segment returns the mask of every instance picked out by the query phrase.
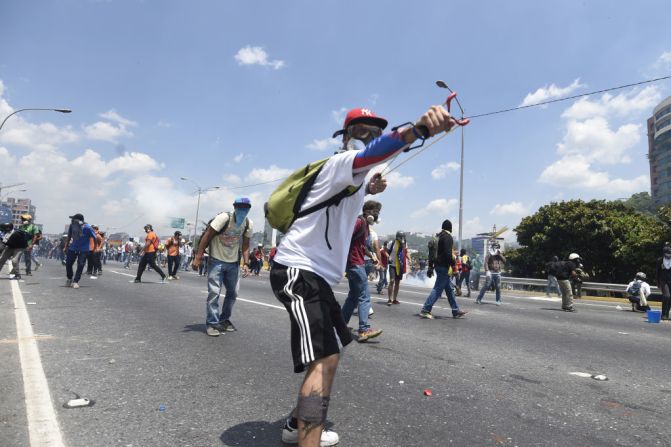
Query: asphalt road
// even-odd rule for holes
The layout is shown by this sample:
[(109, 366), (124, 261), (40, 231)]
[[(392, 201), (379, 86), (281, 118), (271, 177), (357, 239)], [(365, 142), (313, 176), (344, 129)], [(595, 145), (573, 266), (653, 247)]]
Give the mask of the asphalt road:
[[(576, 314), (563, 313), (557, 300), (504, 295), (504, 305), (496, 307), (489, 292), (483, 305), (475, 305), (472, 297), (458, 299), (468, 316), (459, 320), (451, 319), (445, 298), (434, 308), (435, 320), (422, 320), (416, 316), (429, 290), (402, 286), (399, 306), (386, 307), (386, 298), (375, 295), (373, 325), (384, 330), (383, 336), (368, 343), (348, 345), (341, 360), (328, 415), (344, 446), (671, 446), (671, 323), (647, 324), (643, 315), (617, 310), (614, 303), (578, 302)], [(115, 263), (107, 264), (103, 277), (82, 279), (80, 289), (64, 288), (64, 268), (50, 260), (41, 270), (19, 283), (29, 317), (65, 446), (279, 446), (282, 423), (294, 403), (301, 376), (292, 372), (288, 315), (272, 295), (266, 274), (243, 280), (232, 320), (239, 331), (215, 338), (204, 335), (206, 280), (192, 273), (181, 273), (181, 280), (161, 285), (155, 272), (146, 272), (143, 284), (131, 284), (134, 274)], [(13, 297), (9, 280), (0, 280), (0, 446), (30, 446), (22, 368), (18, 348)], [(94, 406), (70, 409), (61, 406), (76, 394), (95, 401)], [(575, 376), (572, 372), (606, 375), (607, 381)], [(348, 287), (344, 282), (335, 290), (342, 303)], [(426, 397), (423, 390), (431, 389), (434, 395)]]

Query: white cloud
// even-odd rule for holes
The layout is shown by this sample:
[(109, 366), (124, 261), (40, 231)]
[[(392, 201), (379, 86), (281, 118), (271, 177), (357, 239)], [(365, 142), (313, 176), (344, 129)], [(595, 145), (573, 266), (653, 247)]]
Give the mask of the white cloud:
[(282, 168), (272, 165), (267, 168), (255, 168), (247, 175), (246, 180), (249, 182), (265, 182), (274, 180), (284, 178), (290, 175), (294, 171), (291, 169)]
[(113, 121), (123, 126), (137, 127), (137, 123), (121, 116), (113, 109), (108, 111), (100, 114), (99, 116), (109, 121)]
[(431, 175), (434, 180), (442, 179), (447, 176), (448, 171), (458, 171), (460, 168), (460, 164), (455, 162), (447, 162), (449, 163), (442, 164), (437, 167), (431, 171)]
[(611, 117), (615, 116), (624, 117), (630, 117), (635, 113), (644, 112), (649, 113), (661, 101), (661, 94), (658, 88), (654, 86), (648, 86), (640, 90), (633, 90), (628, 92), (624, 92), (614, 96), (608, 93), (603, 94), (600, 98), (596, 99), (585, 97), (578, 100), (563, 112), (562, 117), (567, 119), (578, 120), (583, 120), (598, 116), (603, 117)]
[(227, 183), (236, 185), (237, 184), (241, 183), (242, 179), (237, 175), (233, 174), (227, 174), (223, 176), (223, 180)]
[(172, 125), (171, 123), (159, 120), (156, 124), (157, 127), (164, 128), (168, 128), (172, 127)]
[(560, 87), (554, 84), (537, 89), (535, 92), (527, 94), (523, 101), (520, 105), (523, 106), (530, 105), (562, 97), (568, 95), (576, 90), (585, 86), (585, 84), (581, 84), (579, 78), (573, 81), (573, 83), (566, 87)]
[(331, 138), (327, 138), (323, 139), (315, 139), (310, 143), (306, 145), (307, 148), (312, 150), (321, 152), (329, 150), (334, 150), (338, 149), (341, 145), (341, 141), (339, 139)]
[(117, 126), (108, 122), (100, 121), (84, 127), (84, 131), (88, 139), (115, 142), (120, 137), (129, 137), (133, 135), (133, 133), (127, 130), (125, 126), (121, 124)]
[(430, 201), (426, 206), (411, 213), (410, 217), (415, 218), (420, 218), (425, 217), (430, 215), (445, 216), (451, 212), (458, 204), (458, 199), (448, 199), (442, 198)]
[(406, 188), (414, 184), (414, 178), (410, 176), (404, 176), (397, 171), (395, 171), (390, 173), (385, 176), (386, 180), (387, 180), (388, 188)]
[(659, 70), (663, 70), (666, 72), (663, 74), (668, 74), (667, 70), (671, 69), (671, 50), (666, 52), (662, 53), (653, 65), (653, 68)]
[(607, 172), (595, 170), (588, 159), (579, 155), (559, 159), (544, 170), (539, 177), (539, 182), (564, 188), (585, 189), (596, 190), (614, 196), (619, 197), (649, 188), (649, 177), (645, 174), (630, 179), (616, 178), (612, 179)]
[(521, 202), (513, 201), (513, 202), (502, 204), (496, 204), (494, 208), (490, 212), (490, 214), (495, 215), (503, 216), (504, 215), (524, 215), (529, 214), (529, 208), (524, 206)]
[(239, 153), (239, 154), (233, 157), (234, 162), (238, 163), (242, 161), (245, 157), (244, 153)]
[(281, 60), (269, 60), (266, 52), (262, 47), (254, 46), (256, 47), (248, 46), (241, 48), (234, 57), (239, 65), (254, 65), (269, 66), (276, 70), (283, 68), (285, 66), (285, 62)]
[(591, 161), (597, 161), (604, 164), (630, 163), (631, 159), (627, 152), (637, 145), (641, 139), (642, 125), (632, 123), (623, 125), (614, 131), (610, 129), (608, 121), (599, 116), (582, 121), (571, 120), (567, 124), (567, 129), (562, 142), (557, 145), (557, 152), (562, 156), (581, 155)]

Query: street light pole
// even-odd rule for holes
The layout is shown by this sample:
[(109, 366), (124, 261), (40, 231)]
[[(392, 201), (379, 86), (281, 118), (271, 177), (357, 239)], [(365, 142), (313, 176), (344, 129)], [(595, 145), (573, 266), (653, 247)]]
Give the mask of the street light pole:
[(44, 108), (24, 108), (15, 111), (8, 115), (0, 124), (0, 130), (1, 130), (7, 120), (12, 116), (20, 112), (27, 111), (53, 111), (61, 113), (70, 113), (73, 111), (69, 109)]
[[(461, 253), (462, 243), (463, 212), (463, 189), (464, 167), (464, 126), (461, 126), (461, 138), (460, 161), (460, 181), (459, 204), (459, 221), (458, 244), (458, 249)], [(450, 93), (454, 93), (444, 81), (440, 80), (435, 82), (438, 87), (447, 89)], [(458, 98), (455, 97), (456, 101), (461, 113), (461, 119), (464, 119), (465, 112), (460, 103)]]
[[(210, 187), (206, 188), (201, 188), (199, 184), (187, 177), (179, 177), (183, 181), (190, 181), (196, 186), (196, 190), (198, 194), (196, 214), (194, 225), (193, 239), (192, 241), (195, 245), (195, 241), (197, 232), (198, 221), (199, 215), (199, 210), (201, 194), (204, 192), (221, 189), (219, 186)], [(193, 247), (194, 250), (198, 247)]]

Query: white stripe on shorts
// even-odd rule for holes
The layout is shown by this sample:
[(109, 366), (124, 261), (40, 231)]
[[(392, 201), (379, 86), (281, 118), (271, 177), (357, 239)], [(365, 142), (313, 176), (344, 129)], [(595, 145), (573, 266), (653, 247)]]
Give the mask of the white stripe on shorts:
[(299, 327), (301, 338), (300, 342), (301, 350), (301, 362), (306, 365), (314, 361), (315, 359), (312, 343), (309, 323), (304, 306), (303, 298), (293, 293), (292, 289), (299, 275), (299, 269), (289, 267), (287, 270), (288, 281), (284, 288), (284, 293), (292, 299), (291, 307), (292, 313)]

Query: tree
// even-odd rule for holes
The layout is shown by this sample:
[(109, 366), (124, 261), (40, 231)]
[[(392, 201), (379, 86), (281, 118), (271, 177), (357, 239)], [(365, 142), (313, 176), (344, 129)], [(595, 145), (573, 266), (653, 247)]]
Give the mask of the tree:
[(641, 213), (651, 215), (655, 215), (657, 210), (655, 205), (650, 195), (647, 191), (633, 194), (630, 198), (624, 201), (625, 205), (626, 205)]
[(623, 202), (596, 200), (588, 202), (575, 200), (542, 206), (533, 216), (525, 217), (515, 229), (518, 241), (522, 247), (509, 253), (511, 268), (513, 276), (545, 277), (545, 264), (555, 255), (565, 260), (571, 252), (578, 253), (584, 260), (585, 270), (594, 281), (623, 283), (628, 282), (636, 272), (643, 271), (652, 277), (655, 261), (661, 254), (661, 248), (670, 235), (669, 226), (656, 217), (639, 213)]

